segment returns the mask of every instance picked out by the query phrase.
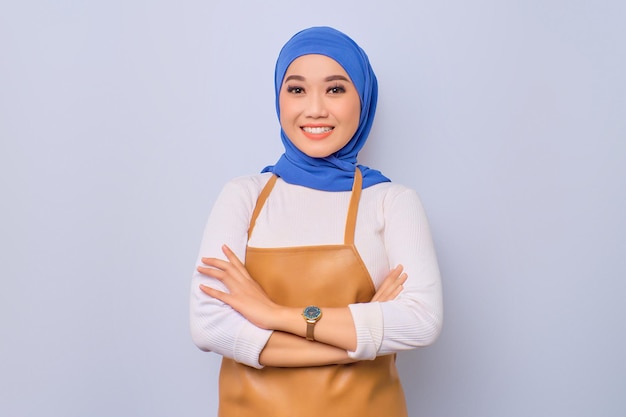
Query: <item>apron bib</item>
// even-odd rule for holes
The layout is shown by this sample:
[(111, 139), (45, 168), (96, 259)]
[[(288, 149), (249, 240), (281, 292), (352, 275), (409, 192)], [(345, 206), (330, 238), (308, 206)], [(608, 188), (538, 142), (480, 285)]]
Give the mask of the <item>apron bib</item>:
[[(407, 417), (405, 400), (395, 363), (395, 355), (380, 356), (372, 361), (362, 361), (350, 364), (295, 368), (268, 367), (256, 369), (223, 357), (219, 381), (219, 417)], [(262, 287), (273, 301), (283, 306), (302, 307), (313, 304), (323, 307), (346, 307), (350, 304), (369, 302), (375, 293), (373, 282), (354, 244), (354, 233), (362, 183), (361, 172), (357, 168), (347, 217), (344, 244), (279, 248), (262, 248), (246, 247), (246, 267), (250, 274)], [(251, 236), (257, 218), (278, 177), (273, 175), (259, 195), (247, 235)]]

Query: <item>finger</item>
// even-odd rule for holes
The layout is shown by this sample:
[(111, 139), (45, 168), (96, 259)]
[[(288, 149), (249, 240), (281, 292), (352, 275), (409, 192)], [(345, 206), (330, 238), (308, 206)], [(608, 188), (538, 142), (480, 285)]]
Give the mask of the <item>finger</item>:
[(251, 279), (251, 277), (248, 272), (244, 264), (240, 260), (237, 256), (227, 245), (223, 245), (222, 248), (223, 252), (232, 265), (245, 277)]
[[(247, 273), (244, 266), (239, 267), (232, 262), (223, 260), (218, 258), (202, 258), (202, 263), (208, 267), (215, 268), (213, 269), (224, 271), (224, 273), (236, 279), (246, 279), (250, 277)], [(241, 266), (241, 263), (231, 251), (233, 258), (232, 258), (234, 262), (238, 262)], [(213, 274), (209, 274), (207, 275), (214, 276)]]
[(382, 294), (377, 294), (372, 298), (372, 302), (384, 302), (393, 300), (402, 292), (403, 288), (403, 286), (399, 286), (395, 288)]
[(380, 301), (380, 299), (384, 297), (388, 289), (392, 286), (393, 282), (395, 279), (395, 269), (391, 271), (390, 271), (381, 284), (374, 295), (374, 296), (371, 301)]
[(403, 288), (403, 286), (401, 285), (397, 287), (396, 287), (392, 293), (390, 293), (385, 301), (390, 301), (396, 299), (398, 295), (402, 292)]
[(404, 271), (404, 269), (403, 265), (399, 264), (392, 270), (396, 272), (398, 276)]
[(402, 284), (403, 280), (397, 280), (397, 285), (392, 288), (389, 289), (384, 295), (384, 301), (390, 301), (396, 299), (398, 295), (400, 295), (404, 288)]
[(210, 267), (205, 267), (199, 266), (198, 268), (197, 266), (197, 271), (202, 274), (219, 280), (223, 282), (226, 277), (227, 279), (228, 275), (228, 274), (221, 270)]
[(388, 277), (393, 279), (388, 280), (384, 288), (382, 286), (380, 288), (372, 299), (372, 301), (387, 301), (395, 299), (401, 292), (403, 288), (403, 285), (406, 281), (408, 277), (407, 273), (402, 273), (399, 277), (395, 278), (392, 276)]
[(208, 286), (201, 284), (200, 283), (199, 287), (201, 291), (208, 295), (225, 303), (229, 303), (227, 301), (229, 294)]
[(225, 270), (229, 267), (230, 263), (230, 262), (217, 258), (212, 258), (204, 257), (200, 259), (202, 260), (201, 261), (204, 265), (223, 270)]
[(243, 263), (241, 262), (237, 256), (228, 246), (224, 244), (222, 247), (222, 250), (225, 255), (230, 263), (231, 263), (237, 267), (243, 267)]
[(399, 277), (403, 271), (403, 265), (399, 265), (397, 266), (391, 270), (390, 270), (385, 279), (385, 281), (392, 281)]
[(379, 291), (384, 291), (389, 287), (393, 285), (394, 285), (395, 280), (401, 275), (403, 269), (402, 265), (398, 265), (388, 273), (378, 290)]
[(392, 293), (397, 295), (397, 292), (402, 290), (403, 286), (403, 285), (406, 281), (408, 277), (407, 273), (402, 273), (399, 277), (394, 280), (392, 285), (388, 288), (387, 292), (388, 294)]

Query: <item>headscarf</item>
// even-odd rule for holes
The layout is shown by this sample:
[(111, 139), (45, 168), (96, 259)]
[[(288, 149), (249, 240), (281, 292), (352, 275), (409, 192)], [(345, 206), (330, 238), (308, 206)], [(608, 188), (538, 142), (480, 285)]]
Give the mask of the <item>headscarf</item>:
[(356, 88), (360, 97), (361, 107), (359, 124), (356, 132), (350, 141), (341, 149), (335, 153), (323, 158), (313, 158), (300, 151), (289, 139), (281, 127), (281, 137), (285, 150), (275, 165), (264, 168), (262, 172), (273, 172), (288, 183), (325, 191), (348, 191), (352, 188), (356, 166), (363, 173), (363, 188), (390, 180), (376, 170), (357, 164), (357, 155), (365, 143), (372, 126), (376, 108), (378, 92), (377, 80), (366, 54), (352, 39), (338, 30), (328, 27), (313, 27), (297, 32), (283, 47), (276, 62), (275, 76), (276, 110), (280, 121), (279, 96), (285, 74), (290, 64), (298, 57), (310, 54), (324, 55), (338, 62), (346, 71)]

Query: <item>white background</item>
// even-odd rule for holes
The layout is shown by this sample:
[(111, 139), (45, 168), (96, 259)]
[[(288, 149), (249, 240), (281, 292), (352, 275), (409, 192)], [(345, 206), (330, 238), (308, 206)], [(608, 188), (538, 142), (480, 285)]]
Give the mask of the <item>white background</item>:
[(193, 347), (188, 330), (188, 283), (208, 212), (223, 183), (232, 177), (256, 172), (277, 160), (282, 150), (274, 107), (273, 66), (280, 47), (295, 31), (314, 25), (331, 25), (350, 34), (368, 53), (380, 81), (379, 115), (360, 161), (419, 191), (428, 211), (444, 278), (445, 322), (443, 334), (434, 346), (398, 356), (412, 416), (446, 417), (621, 416), (626, 414), (625, 308), (626, 280), (626, 3), (618, 0), (346, 1), (88, 1), (0, 1), (0, 415), (10, 417), (215, 416), (218, 357)]

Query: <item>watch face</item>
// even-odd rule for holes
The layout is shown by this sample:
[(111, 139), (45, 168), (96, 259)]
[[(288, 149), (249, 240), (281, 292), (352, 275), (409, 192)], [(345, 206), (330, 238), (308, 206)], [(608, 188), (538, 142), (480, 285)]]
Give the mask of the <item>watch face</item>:
[(318, 319), (321, 315), (321, 311), (319, 307), (315, 306), (309, 306), (305, 308), (303, 312), (303, 316), (308, 320), (314, 320)]

